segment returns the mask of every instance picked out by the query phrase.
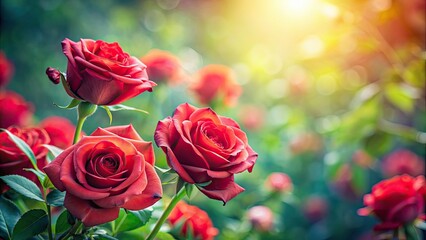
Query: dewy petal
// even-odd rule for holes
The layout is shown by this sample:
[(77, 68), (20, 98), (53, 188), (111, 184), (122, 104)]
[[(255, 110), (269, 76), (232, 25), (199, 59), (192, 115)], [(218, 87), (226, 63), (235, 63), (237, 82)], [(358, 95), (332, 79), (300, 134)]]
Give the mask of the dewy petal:
[(148, 184), (140, 195), (134, 196), (127, 201), (122, 207), (129, 210), (139, 210), (143, 209), (152, 205), (156, 202), (161, 199), (162, 195), (162, 187), (161, 182), (158, 176), (155, 171), (154, 167), (146, 163), (145, 170)]
[(67, 157), (72, 159), (73, 155), (72, 153), (74, 149), (74, 147), (73, 146), (68, 148), (56, 157), (53, 161), (43, 168), (44, 171), (47, 175), (53, 184), (57, 189), (61, 191), (65, 191), (65, 187), (60, 179), (61, 169), (62, 164), (65, 158), (67, 158)]
[(120, 208), (116, 207), (117, 208), (99, 208), (94, 205), (90, 200), (81, 199), (67, 192), (64, 201), (64, 205), (73, 216), (81, 220), (86, 227), (90, 227), (98, 225), (109, 222), (118, 218)]
[(218, 200), (223, 200), (224, 204), (239, 194), (244, 191), (244, 189), (234, 182), (234, 177), (232, 174), (230, 177), (222, 179), (213, 179), (211, 183), (208, 186), (204, 187), (198, 187), (200, 191), (204, 193), (207, 197)]

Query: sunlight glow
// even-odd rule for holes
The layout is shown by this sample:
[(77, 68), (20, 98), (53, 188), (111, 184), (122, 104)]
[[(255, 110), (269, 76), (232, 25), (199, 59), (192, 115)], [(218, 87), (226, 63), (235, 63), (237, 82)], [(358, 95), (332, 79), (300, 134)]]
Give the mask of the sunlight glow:
[(296, 17), (299, 16), (305, 16), (309, 14), (309, 12), (313, 10), (315, 6), (314, 5), (318, 2), (315, 0), (280, 0), (280, 4), (282, 8), (286, 13)]

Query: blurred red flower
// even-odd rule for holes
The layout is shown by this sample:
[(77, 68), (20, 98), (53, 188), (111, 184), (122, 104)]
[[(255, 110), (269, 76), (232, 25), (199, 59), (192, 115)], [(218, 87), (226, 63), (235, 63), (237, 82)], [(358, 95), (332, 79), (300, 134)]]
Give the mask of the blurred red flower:
[(247, 213), (247, 216), (253, 228), (259, 231), (269, 231), (273, 229), (274, 221), (274, 217), (272, 212), (268, 207), (264, 206), (257, 206), (250, 208)]
[(267, 178), (265, 182), (265, 187), (270, 190), (274, 192), (287, 192), (292, 190), (293, 189), (293, 185), (291, 179), (287, 174), (278, 172), (275, 172), (270, 174)]
[(25, 100), (22, 96), (17, 93), (10, 91), (0, 91), (0, 128), (6, 128), (13, 125), (20, 126), (25, 126), (29, 125), (32, 119), (33, 108), (31, 104)]
[(218, 234), (218, 230), (214, 227), (211, 220), (206, 212), (195, 206), (189, 205), (182, 201), (180, 201), (175, 207), (170, 214), (168, 218), (171, 225), (176, 228), (180, 225), (179, 234), (183, 237), (187, 237), (189, 229), (192, 231), (192, 236), (197, 239), (208, 240), (213, 240), (216, 235)]
[(0, 88), (4, 87), (9, 82), (12, 77), (14, 70), (14, 66), (12, 62), (10, 62), (10, 61), (2, 51), (0, 51)]
[(178, 58), (172, 54), (166, 51), (155, 49), (149, 51), (146, 55), (141, 58), (141, 60), (147, 67), (147, 72), (150, 79), (151, 80), (157, 83), (164, 82), (171, 84), (177, 84), (183, 80), (183, 74), (180, 62)]
[(390, 155), (386, 156), (382, 162), (381, 167), (383, 174), (387, 177), (391, 177), (397, 175), (407, 174), (413, 176), (424, 175), (425, 171), (425, 164), (424, 159), (422, 159), (414, 153), (408, 150), (404, 149), (400, 149), (391, 153)]
[[(29, 159), (16, 145), (9, 137), (6, 132), (0, 132), (0, 176), (15, 174), (23, 176), (33, 181), (38, 184), (37, 178), (35, 174), (24, 170), (24, 168), (32, 168), (32, 164)], [(27, 143), (33, 152), (36, 158), (38, 168), (41, 169), (47, 164), (46, 156), (49, 150), (42, 145), (50, 143), (50, 139), (45, 130), (38, 128), (32, 128), (24, 129), (13, 127), (9, 127), (7, 130)], [(7, 190), (7, 186), (0, 180), (0, 194), (6, 190)]]
[(317, 135), (313, 133), (302, 133), (291, 140), (290, 145), (290, 149), (293, 154), (299, 154), (309, 152), (315, 152), (319, 151), (322, 147), (322, 142), (321, 138)]
[(242, 125), (246, 128), (253, 131), (259, 130), (263, 125), (265, 120), (265, 116), (266, 114), (265, 109), (259, 106), (249, 105), (247, 105), (242, 107), (239, 113), (239, 117), (241, 120)]
[(312, 222), (316, 222), (322, 219), (327, 215), (329, 205), (325, 198), (321, 196), (310, 196), (307, 200), (304, 205), (304, 214), (306, 218)]
[(201, 69), (195, 74), (193, 83), (189, 87), (195, 94), (200, 103), (206, 105), (211, 105), (215, 102), (222, 103), (226, 106), (231, 106), (235, 105), (242, 91), (241, 87), (237, 83), (232, 69), (226, 66), (220, 65), (215, 65), (211, 64), (213, 65), (208, 65)]
[(424, 188), (425, 182), (424, 176), (419, 176), (415, 178), (408, 175), (400, 175), (380, 182), (373, 186), (371, 194), (366, 194), (364, 197), (364, 204), (366, 207), (358, 210), (358, 214), (362, 216), (366, 216), (372, 213), (383, 222), (375, 226), (375, 231), (396, 229), (404, 224), (412, 221), (421, 216), (424, 210), (424, 192), (418, 191), (423, 188)]
[(51, 140), (50, 144), (62, 149), (66, 149), (68, 147), (72, 145), (75, 130), (75, 126), (67, 119), (63, 117), (56, 116), (52, 116), (45, 119), (39, 124), (39, 127), (44, 129), (49, 135)]

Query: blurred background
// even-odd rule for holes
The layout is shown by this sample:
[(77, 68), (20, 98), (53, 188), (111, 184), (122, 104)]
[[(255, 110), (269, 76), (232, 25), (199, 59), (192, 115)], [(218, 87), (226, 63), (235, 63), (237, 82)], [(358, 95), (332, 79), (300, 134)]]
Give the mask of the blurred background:
[[(124, 51), (141, 59), (152, 49), (166, 50), (180, 60), (181, 79), (175, 83), (160, 80), (152, 93), (144, 93), (124, 104), (149, 111), (149, 115), (136, 112), (113, 112), (113, 125), (132, 123), (144, 139), (152, 141), (156, 123), (172, 113), (178, 104), (188, 102), (199, 107), (210, 105), (219, 114), (234, 118), (248, 134), (250, 145), (260, 154), (253, 172), (236, 175), (236, 182), (247, 190), (225, 205), (198, 193), (188, 202), (206, 211), (219, 231), (218, 239), (367, 239), (376, 221), (373, 217), (359, 217), (355, 211), (363, 206), (362, 196), (371, 191), (371, 186), (383, 179), (399, 174), (424, 175), (426, 133), (425, 94), (425, 0), (419, 0), (222, 0), (172, 0), (72, 1), (50, 0), (27, 1), (21, 0), (0, 0), (0, 50), (13, 66), (11, 77), (6, 89), (18, 93), (31, 105), (32, 117), (28, 124), (34, 125), (50, 116), (61, 116), (76, 122), (76, 112), (57, 108), (54, 104), (67, 105), (71, 99), (61, 86), (52, 84), (45, 75), (45, 69), (50, 66), (65, 72), (67, 61), (61, 50), (61, 42), (65, 37), (77, 42), (81, 38), (99, 39), (109, 42), (119, 42)], [(225, 104), (220, 97), (212, 103), (202, 103), (190, 86), (195, 81), (194, 74), (208, 64), (221, 64), (230, 68), (241, 93), (233, 104)], [(247, 210), (258, 205), (267, 207), (272, 211), (271, 224), (257, 225)], [(109, 119), (105, 111), (100, 109), (85, 124), (84, 131), (89, 134), (97, 127), (109, 127)], [(291, 180), (290, 187), (275, 187), (268, 176), (274, 172), (285, 173)], [(164, 154), (156, 147), (157, 166), (166, 167)], [(174, 186), (166, 187), (166, 194), (173, 195)]]

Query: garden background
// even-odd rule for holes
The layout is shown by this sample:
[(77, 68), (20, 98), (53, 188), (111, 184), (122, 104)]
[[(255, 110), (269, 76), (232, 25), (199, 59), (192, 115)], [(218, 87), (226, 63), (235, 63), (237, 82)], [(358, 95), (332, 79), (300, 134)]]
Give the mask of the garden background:
[[(357, 216), (357, 210), (363, 206), (362, 196), (371, 191), (371, 186), (399, 170), (413, 175), (424, 174), (425, 145), (426, 141), (425, 86), (425, 1), (374, 0), (350, 1), (327, 0), (206, 0), (202, 1), (174, 0), (139, 1), (133, 0), (113, 1), (1, 0), (0, 16), (1, 22), (0, 49), (14, 65), (14, 75), (6, 88), (20, 94), (34, 106), (34, 124), (49, 116), (56, 115), (67, 117), (75, 123), (76, 111), (59, 110), (54, 104), (67, 105), (70, 98), (59, 86), (55, 86), (46, 78), (45, 69), (50, 66), (65, 71), (67, 61), (62, 52), (60, 43), (65, 37), (77, 42), (80, 38), (101, 39), (108, 42), (119, 42), (123, 50), (140, 58), (153, 48), (169, 51), (179, 58), (185, 75), (185, 81), (173, 85), (161, 83), (150, 93), (144, 93), (124, 104), (149, 111), (149, 115), (133, 112), (114, 112), (113, 125), (132, 124), (145, 140), (152, 141), (156, 123), (170, 114), (181, 103), (186, 102), (202, 107), (188, 87), (194, 73), (207, 64), (221, 64), (232, 68), (243, 91), (235, 106), (216, 104), (212, 108), (219, 114), (235, 118), (248, 135), (250, 144), (259, 156), (253, 172), (236, 175), (236, 181), (247, 190), (223, 206), (222, 202), (209, 200), (202, 194), (195, 195), (189, 202), (207, 211), (219, 233), (216, 239), (364, 239), (377, 221), (373, 218)], [(274, 214), (274, 229), (264, 232), (251, 230), (246, 210), (257, 205), (266, 205)], [(271, 172), (282, 172), (289, 175), (293, 183), (292, 191), (274, 195), (263, 183)], [(84, 131), (89, 134), (98, 126), (109, 127), (108, 115), (101, 109), (85, 123)], [(400, 150), (407, 150), (414, 153), (401, 163), (392, 162), (390, 156)], [(164, 154), (155, 147), (157, 166), (167, 167)], [(422, 162), (423, 169), (416, 168), (418, 161)], [(173, 186), (168, 186), (165, 191), (173, 192)]]

